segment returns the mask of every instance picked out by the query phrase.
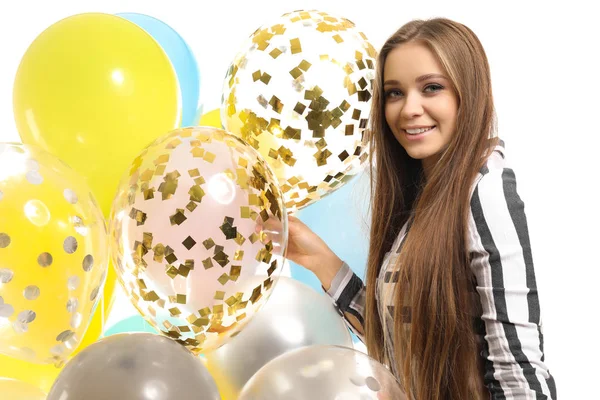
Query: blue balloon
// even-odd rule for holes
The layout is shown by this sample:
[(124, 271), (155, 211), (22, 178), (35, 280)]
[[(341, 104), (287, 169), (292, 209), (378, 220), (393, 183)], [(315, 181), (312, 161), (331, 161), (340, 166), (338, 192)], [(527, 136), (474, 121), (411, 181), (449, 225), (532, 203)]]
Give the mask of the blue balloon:
[[(301, 220), (326, 242), (329, 247), (364, 281), (368, 255), (370, 214), (369, 209), (369, 178), (367, 173), (363, 172), (342, 187), (320, 200), (299, 211), (297, 217)], [(321, 283), (312, 272), (290, 261), (290, 268), (292, 277), (306, 284), (316, 290), (322, 292)], [(359, 342), (358, 337), (352, 333), (353, 342)]]
[(150, 16), (134, 13), (118, 13), (117, 16), (124, 18), (134, 23), (144, 29), (163, 49), (169, 58), (174, 68), (178, 79), (182, 101), (182, 114), (181, 127), (193, 126), (197, 124), (197, 113), (199, 104), (200, 86), (200, 74), (197, 62), (192, 51), (182, 37), (172, 28), (163, 22)]
[(151, 326), (141, 315), (136, 315), (120, 321), (105, 331), (103, 334), (104, 337), (113, 335), (115, 334), (133, 332), (144, 332), (158, 334), (158, 331)]
[[(297, 217), (301, 220), (326, 242), (329, 247), (343, 260), (348, 264), (359, 277), (364, 278), (368, 254), (369, 238), (369, 224), (370, 220), (369, 207), (369, 182), (368, 175), (363, 172), (346, 184), (324, 198), (299, 211)], [(312, 273), (302, 267), (290, 262), (290, 266), (292, 277), (318, 290), (322, 291), (320, 282)]]

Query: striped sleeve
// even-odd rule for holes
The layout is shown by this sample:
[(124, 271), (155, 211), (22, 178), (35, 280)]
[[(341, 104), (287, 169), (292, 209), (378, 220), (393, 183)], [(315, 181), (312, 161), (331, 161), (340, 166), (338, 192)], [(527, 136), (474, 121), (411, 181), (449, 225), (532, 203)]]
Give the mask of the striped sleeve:
[(517, 192), (515, 173), (511, 169), (502, 167), (482, 170), (483, 176), (477, 184), (472, 195), (469, 228), (469, 250), (471, 258), (471, 267), (476, 279), (477, 290), (482, 304), (482, 318), (485, 328), (484, 348), (481, 355), (485, 358), (485, 383), (491, 394), (491, 399), (557, 399), (554, 379), (544, 361), (542, 323), (531, 248), (524, 205)]
[(362, 281), (351, 269), (345, 261), (342, 266), (332, 281), (331, 286), (326, 293), (333, 299), (336, 304), (348, 327), (352, 330), (363, 343), (365, 342), (363, 334), (359, 332), (356, 328), (347, 318), (347, 314), (354, 315), (364, 333), (364, 320), (365, 298), (366, 292), (365, 287)]

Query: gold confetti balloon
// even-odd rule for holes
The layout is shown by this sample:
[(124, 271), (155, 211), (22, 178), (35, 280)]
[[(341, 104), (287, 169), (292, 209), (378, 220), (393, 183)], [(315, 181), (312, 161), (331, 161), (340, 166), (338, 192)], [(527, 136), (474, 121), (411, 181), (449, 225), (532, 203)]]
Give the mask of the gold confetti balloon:
[(101, 212), (83, 178), (55, 157), (34, 146), (0, 143), (0, 353), (29, 362), (62, 364), (72, 354), (83, 338), (92, 315), (101, 296), (108, 265), (108, 245), (106, 225)]
[(271, 169), (257, 152), (237, 137), (217, 128), (203, 127), (175, 130), (149, 146), (133, 161), (130, 170), (120, 184), (111, 214), (112, 257), (117, 269), (120, 282), (136, 308), (156, 328), (196, 353), (216, 348), (238, 333), (267, 300), (281, 271), (287, 242), (287, 218), (282, 194)]
[(262, 26), (251, 35), (230, 66), (224, 81), (221, 114), (224, 128), (241, 137), (260, 152), (275, 171), (283, 192), (287, 209), (293, 211), (303, 208), (335, 190), (361, 171), (368, 156), (368, 149), (364, 134), (369, 118), (376, 51), (361, 31), (349, 20), (318, 11), (298, 11), (283, 15), (272, 23)]

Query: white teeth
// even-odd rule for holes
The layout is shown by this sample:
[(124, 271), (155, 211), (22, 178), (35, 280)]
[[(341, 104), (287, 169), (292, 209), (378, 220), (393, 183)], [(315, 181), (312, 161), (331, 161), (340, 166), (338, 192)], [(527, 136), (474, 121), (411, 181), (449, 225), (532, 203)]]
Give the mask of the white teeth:
[(428, 128), (410, 129), (406, 129), (406, 132), (409, 134), (418, 134), (423, 133), (430, 130), (434, 128), (436, 126), (433, 126)]

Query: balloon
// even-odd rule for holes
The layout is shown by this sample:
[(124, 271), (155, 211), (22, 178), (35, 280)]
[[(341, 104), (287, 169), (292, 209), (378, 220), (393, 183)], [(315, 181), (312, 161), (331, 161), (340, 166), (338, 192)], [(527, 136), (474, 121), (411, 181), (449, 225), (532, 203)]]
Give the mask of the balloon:
[(182, 117), (181, 126), (185, 127), (195, 125), (195, 119), (198, 107), (200, 87), (200, 74), (196, 60), (192, 51), (182, 37), (171, 27), (165, 23), (153, 17), (136, 13), (120, 13), (116, 15), (126, 19), (138, 25), (151, 35), (161, 46), (169, 58), (176, 72), (182, 99)]
[(216, 109), (202, 115), (199, 121), (198, 125), (201, 126), (206, 126), (215, 127), (221, 129), (222, 125), (220, 113), (220, 109)]
[(111, 215), (112, 254), (122, 286), (136, 308), (157, 329), (180, 342), (196, 353), (220, 346), (232, 335), (237, 334), (267, 299), (281, 271), (287, 242), (287, 217), (280, 190), (271, 170), (256, 151), (236, 137), (222, 130), (207, 127), (178, 129), (159, 139), (143, 151), (133, 162), (129, 172), (121, 182)]
[(81, 177), (55, 157), (34, 146), (15, 144), (0, 144), (0, 353), (24, 360), (39, 363), (63, 363), (82, 340), (99, 299), (106, 275), (108, 262), (108, 245), (105, 221), (89, 188)]
[(307, 286), (290, 278), (280, 277), (278, 284), (267, 303), (239, 335), (227, 344), (212, 352), (205, 354), (209, 371), (216, 380), (222, 396), (226, 400), (235, 400), (246, 382), (262, 367), (276, 357), (298, 348), (318, 344), (338, 345), (352, 347), (352, 341), (347, 326), (336, 310), (331, 300), (323, 294), (317, 293)]
[[(59, 373), (62, 367), (49, 364), (36, 364), (4, 355), (0, 355), (0, 377), (11, 379), (23, 382), (38, 388), (43, 392), (48, 393), (56, 377)], [(0, 393), (4, 392), (0, 388)]]
[(125, 319), (117, 323), (104, 332), (104, 337), (114, 335), (119, 333), (142, 332), (152, 333), (157, 334), (157, 330), (152, 327), (148, 322), (146, 322), (142, 316), (137, 315)]
[(11, 379), (0, 378), (0, 391), (3, 399), (18, 400), (46, 400), (46, 394), (38, 388), (27, 383)]
[[(109, 214), (112, 201), (119, 179), (130, 162), (141, 149), (157, 137), (178, 126), (181, 116), (177, 77), (168, 57), (157, 42), (138, 26), (120, 17), (98, 13), (87, 13), (68, 17), (52, 25), (38, 36), (24, 54), (15, 77), (13, 92), (14, 115), (21, 140), (26, 144), (36, 144), (63, 160), (85, 177), (105, 217)], [(110, 267), (102, 297), (104, 314), (108, 315), (112, 306), (116, 276)], [(101, 311), (94, 316), (88, 332), (81, 345), (85, 347), (96, 340), (102, 332), (104, 323)]]
[(92, 400), (112, 400), (117, 399), (138, 400), (161, 399), (196, 400), (220, 400), (220, 396), (213, 380), (200, 360), (182, 346), (170, 339), (162, 336), (145, 333), (116, 334), (102, 339), (86, 348), (68, 363), (58, 377), (49, 394), (47, 400), (79, 399)]
[(345, 400), (405, 400), (406, 398), (394, 376), (381, 364), (360, 351), (340, 346), (317, 345), (303, 348), (289, 352), (274, 359), (258, 371), (243, 388), (238, 400), (257, 400), (267, 399), (290, 400), (336, 399)]
[(283, 15), (272, 23), (262, 26), (252, 34), (232, 63), (227, 73), (224, 83), (221, 111), (225, 129), (241, 137), (258, 150), (278, 174), (288, 210), (295, 211), (307, 206), (340, 187), (363, 168), (364, 161), (368, 158), (368, 147), (363, 135), (369, 119), (376, 51), (363, 34), (348, 20), (317, 11), (297, 11)]
[(54, 24), (39, 35), (25, 52), (17, 71), (14, 86), (14, 111), (18, 129), (24, 143), (38, 143), (86, 177), (105, 215), (108, 215), (118, 181), (133, 158), (151, 141), (178, 126), (181, 114), (177, 78), (169, 60), (162, 48), (140, 27), (122, 18), (112, 15), (96, 13), (87, 13), (66, 18)]

